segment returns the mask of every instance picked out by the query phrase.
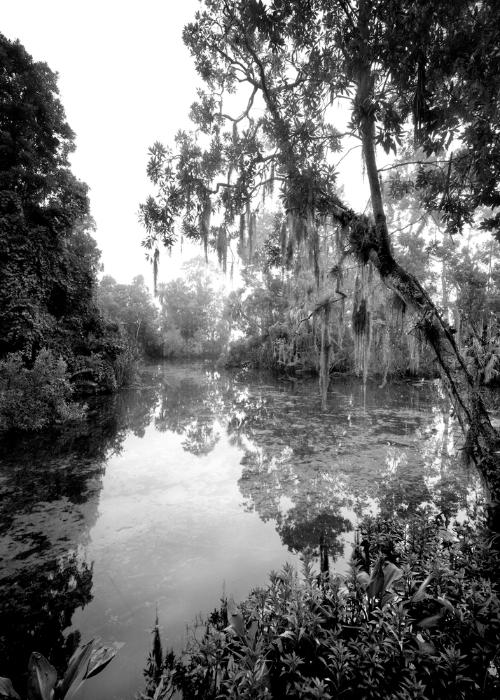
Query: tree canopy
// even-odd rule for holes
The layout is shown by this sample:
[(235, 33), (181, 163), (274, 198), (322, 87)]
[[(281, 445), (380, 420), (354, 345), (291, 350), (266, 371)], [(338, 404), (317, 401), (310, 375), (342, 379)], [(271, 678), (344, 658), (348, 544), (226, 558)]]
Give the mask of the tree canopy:
[(74, 135), (67, 123), (58, 95), (56, 76), (44, 63), (34, 62), (19, 42), (11, 42), (0, 34), (0, 356), (12, 351), (22, 351), (28, 359), (33, 357), (46, 344), (58, 345), (63, 355), (67, 355), (72, 347), (93, 332), (99, 332), (100, 320), (93, 301), (93, 287), (99, 262), (99, 252), (91, 235), (93, 223), (90, 217), (86, 185), (76, 179), (70, 170), (68, 156), (74, 148)]
[(160, 304), (160, 324), (164, 355), (169, 357), (202, 356), (206, 355), (217, 356), (223, 351), (228, 341), (230, 329), (228, 320), (225, 314), (224, 296), (216, 285), (216, 270), (207, 267), (202, 259), (194, 258), (183, 265), (184, 276), (177, 278), (166, 284), (161, 284), (158, 293)]
[[(420, 281), (395, 260), (387, 218), (383, 176), (390, 182), (398, 168), (378, 167), (377, 148), (397, 152), (404, 140), (411, 137), (413, 152), (421, 154), (405, 164), (413, 166), (408, 186), (414, 188), (423, 211), (440, 217), (446, 231), (455, 233), (476, 222), (498, 234), (500, 195), (498, 173), (500, 134), (498, 102), (499, 86), (499, 6), (491, 0), (471, 3), (360, 0), (279, 0), (240, 2), (205, 0), (194, 21), (186, 27), (183, 36), (205, 85), (191, 111), (194, 130), (178, 132), (174, 151), (157, 143), (151, 148), (148, 173), (158, 192), (141, 207), (141, 217), (146, 230), (144, 245), (156, 262), (160, 246), (174, 243), (177, 223), (181, 219), (182, 234), (214, 245), (219, 252), (234, 237), (252, 246), (259, 203), (277, 187), (285, 215), (280, 234), (281, 251), (288, 259), (308, 257), (317, 286), (317, 313), (321, 312), (325, 329), (330, 322), (331, 305), (342, 298), (342, 266), (349, 255), (363, 268), (378, 272), (386, 287), (402, 303), (415, 332), (431, 346), (464, 428), (471, 427), (467, 447), (498, 497), (500, 480), (493, 452), (497, 439), (475, 387), (475, 379), (458, 348), (452, 331)], [(370, 189), (372, 216), (356, 212), (343, 203), (336, 188), (336, 163), (346, 138), (360, 143)], [(365, 348), (372, 336), (366, 286), (372, 272), (361, 273), (354, 295), (353, 329)], [(321, 264), (320, 232), (328, 226), (334, 264)], [(327, 331), (322, 334), (322, 376), (327, 372), (331, 344)], [(344, 104), (350, 115), (345, 125), (337, 105)]]

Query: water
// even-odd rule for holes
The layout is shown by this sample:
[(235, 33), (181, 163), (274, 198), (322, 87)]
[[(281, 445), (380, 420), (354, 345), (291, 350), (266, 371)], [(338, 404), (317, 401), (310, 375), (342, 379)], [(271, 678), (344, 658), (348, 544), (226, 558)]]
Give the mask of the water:
[(239, 600), (287, 561), (300, 565), (299, 554), (306, 546), (317, 550), (320, 536), (326, 534), (333, 568), (345, 571), (356, 524), (365, 513), (403, 516), (422, 508), (452, 519), (480, 492), (475, 475), (467, 472), (455, 455), (459, 435), (438, 383), (400, 383), (383, 388), (338, 378), (332, 384), (326, 409), (322, 411), (315, 381), (282, 382), (254, 373), (218, 373), (207, 364), (167, 365), (149, 367), (143, 388), (91, 401), (87, 424), (0, 446), (0, 558), (0, 676), (11, 676), (18, 686), (31, 649), (48, 655), (60, 666), (78, 641), (97, 636), (120, 647), (116, 658), (101, 675), (88, 681), (77, 694), (80, 700), (108, 700), (133, 697), (142, 686), (142, 670), (150, 647), (151, 629), (158, 609), (165, 646), (181, 647), (195, 615), (211, 611), (225, 592)]

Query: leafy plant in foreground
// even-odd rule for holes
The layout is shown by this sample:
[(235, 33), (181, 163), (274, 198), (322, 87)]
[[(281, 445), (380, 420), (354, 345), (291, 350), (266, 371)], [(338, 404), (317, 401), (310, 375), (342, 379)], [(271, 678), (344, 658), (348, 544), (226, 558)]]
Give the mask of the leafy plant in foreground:
[(497, 698), (499, 693), (500, 603), (495, 585), (497, 565), (492, 550), (485, 544), (481, 531), (466, 523), (451, 530), (418, 516), (409, 522), (366, 520), (363, 525), (363, 538), (354, 555), (351, 573), (345, 577), (315, 576), (310, 557), (305, 556), (301, 577), (288, 565), (279, 574), (272, 573), (267, 588), (254, 590), (239, 607), (230, 598), (201, 625), (195, 628), (185, 651), (181, 655), (167, 654), (161, 666), (161, 678), (154, 681), (149, 668), (147, 696), (156, 700), (175, 697), (192, 698), (374, 698), (410, 699), (419, 698)]
[[(116, 650), (112, 647), (103, 646), (98, 639), (93, 639), (86, 644), (78, 647), (71, 658), (63, 678), (58, 681), (56, 670), (43, 655), (37, 652), (32, 653), (29, 662), (28, 671), (27, 700), (68, 700), (74, 696), (84, 681), (100, 673), (115, 656)], [(21, 700), (8, 678), (0, 678), (0, 699), (5, 700)]]

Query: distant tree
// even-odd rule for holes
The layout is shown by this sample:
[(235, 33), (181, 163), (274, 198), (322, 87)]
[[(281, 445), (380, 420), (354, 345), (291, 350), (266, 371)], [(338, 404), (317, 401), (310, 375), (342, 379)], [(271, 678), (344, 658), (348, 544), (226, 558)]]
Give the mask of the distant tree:
[(161, 304), (161, 324), (166, 354), (181, 355), (217, 355), (221, 353), (229, 338), (229, 325), (224, 313), (224, 296), (213, 285), (214, 270), (209, 268), (202, 259), (196, 258), (183, 265), (185, 277), (176, 279), (166, 284), (160, 285), (158, 296)]
[(159, 353), (158, 312), (151, 295), (144, 282), (143, 275), (134, 277), (132, 284), (119, 284), (110, 276), (104, 276), (99, 285), (97, 292), (97, 304), (106, 321), (117, 324), (124, 333), (129, 343), (149, 355), (155, 356)]

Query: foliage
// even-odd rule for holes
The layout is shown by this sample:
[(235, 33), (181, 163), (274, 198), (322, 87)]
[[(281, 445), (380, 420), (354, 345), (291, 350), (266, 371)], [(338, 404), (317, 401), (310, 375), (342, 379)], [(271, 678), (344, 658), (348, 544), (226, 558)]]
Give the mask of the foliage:
[(227, 368), (236, 367), (252, 367), (256, 368), (263, 367), (267, 368), (272, 367), (272, 353), (269, 349), (268, 342), (260, 336), (249, 336), (249, 337), (237, 339), (231, 342), (226, 352), (221, 355), (218, 361), (219, 364)]
[[(121, 349), (120, 345), (105, 326), (95, 303), (95, 288), (100, 254), (92, 235), (94, 224), (90, 216), (86, 185), (75, 178), (70, 169), (69, 155), (74, 149), (74, 135), (67, 123), (58, 95), (57, 76), (43, 63), (35, 62), (21, 45), (0, 36), (0, 358), (6, 358), (11, 353), (21, 353), (24, 361), (17, 368), (31, 370), (38, 354), (46, 347), (65, 361), (71, 374), (82, 369), (86, 357), (97, 354), (110, 370)], [(92, 377), (93, 390), (103, 390)]]
[(58, 99), (56, 77), (44, 63), (35, 63), (18, 42), (13, 43), (0, 35), (0, 144), (2, 152), (0, 171), (1, 264), (0, 295), (0, 354), (22, 350), (29, 358), (50, 341), (63, 343), (67, 336), (87, 333), (100, 324), (92, 301), (93, 283), (99, 256), (95, 242), (89, 234), (93, 225), (90, 218), (86, 186), (77, 180), (69, 170), (68, 154), (74, 149), (74, 135), (66, 122), (63, 109)]
[(198, 257), (184, 264), (184, 277), (180, 277), (168, 283), (160, 285), (158, 295), (161, 306), (160, 313), (160, 322), (164, 356), (171, 357), (202, 356), (218, 356), (225, 349), (229, 336), (229, 324), (224, 315), (224, 296), (215, 284), (216, 278), (214, 270), (209, 267)]
[[(323, 325), (325, 320), (318, 311), (328, 291), (335, 301), (352, 296), (354, 285), (344, 273), (343, 260), (348, 252), (356, 252), (356, 222), (361, 225), (363, 238), (370, 237), (365, 221), (342, 208), (335, 189), (335, 173), (328, 155), (340, 149), (344, 136), (364, 136), (366, 119), (373, 121), (373, 142), (401, 154), (394, 171), (389, 170), (388, 188), (406, 203), (419, 230), (401, 231), (396, 247), (401, 263), (433, 292), (434, 281), (423, 231), (430, 229), (430, 212), (453, 232), (471, 220), (479, 205), (476, 166), (462, 149), (460, 158), (447, 154), (443, 144), (458, 136), (458, 123), (472, 118), (473, 109), (490, 107), (494, 89), (487, 85), (461, 109), (473, 73), (477, 84), (477, 69), (461, 61), (474, 48), (463, 32), (464, 21), (476, 39), (484, 28), (484, 43), (493, 42), (496, 35), (489, 20), (496, 10), (486, 2), (472, 15), (465, 3), (415, 6), (402, 0), (386, 3), (292, 2), (285, 13), (279, 3), (230, 3), (222, 0), (205, 3), (183, 34), (205, 85), (190, 113), (197, 131), (178, 133), (175, 152), (156, 144), (150, 151), (149, 177), (159, 193), (140, 209), (147, 233), (144, 246), (157, 252), (159, 244), (172, 245), (177, 219), (182, 218), (184, 233), (219, 248), (238, 238), (237, 250), (254, 275), (261, 267), (262, 289), (269, 285), (265, 277), (270, 265), (281, 269), (281, 280), (300, 276), (308, 262), (311, 272), (310, 289), (293, 302), (290, 288), (287, 295), (292, 316), (302, 309)], [(366, 333), (340, 334), (353, 347), (359, 339), (368, 362), (351, 357), (351, 365), (365, 375), (371, 356), (383, 355), (381, 376), (416, 371), (415, 347), (421, 343), (410, 338), (408, 348), (400, 328), (390, 331), (391, 294), (378, 294)], [(310, 333), (311, 356), (306, 363), (321, 371), (320, 342), (328, 344), (322, 355), (332, 366), (346, 367), (346, 349), (336, 353), (326, 335)], [(350, 100), (352, 120), (343, 134), (330, 126), (341, 116), (330, 104), (337, 98)], [(274, 227), (263, 207), (275, 184), (279, 188), (286, 216), (278, 213)], [(247, 277), (243, 294), (246, 305), (268, 303)], [(325, 251), (340, 233), (345, 236), (348, 219), (352, 219), (349, 246), (338, 244), (332, 260)], [(231, 114), (233, 92), (245, 101), (246, 107), (239, 115)], [(222, 216), (225, 233), (222, 243), (212, 222), (216, 215)], [(334, 314), (330, 319), (330, 336), (345, 323)], [(269, 325), (258, 328), (247, 328), (244, 332), (265, 337)], [(358, 241), (358, 258), (367, 259), (366, 243)], [(403, 133), (410, 133), (410, 117), (417, 126), (403, 147)], [(290, 335), (295, 336), (294, 323), (282, 316)], [(468, 128), (459, 134), (465, 144), (473, 134)], [(445, 81), (449, 100), (443, 104), (441, 81)], [(333, 213), (334, 224), (328, 232), (324, 220)], [(427, 356), (425, 374), (436, 372)], [(486, 138), (481, 158), (489, 158)], [(474, 54), (479, 64), (489, 59)], [(488, 164), (490, 179), (495, 160)], [(359, 104), (362, 96), (370, 108)], [(297, 353), (288, 352), (293, 363)], [(408, 326), (414, 324), (408, 312)]]
[[(63, 677), (58, 682), (56, 670), (43, 655), (37, 652), (32, 653), (29, 661), (28, 676), (28, 700), (70, 700), (77, 692), (85, 680), (97, 675), (106, 667), (116, 654), (116, 650), (112, 647), (106, 647), (101, 644), (99, 639), (94, 639), (86, 644), (78, 647), (71, 658)], [(15, 692), (9, 679), (0, 677), (0, 695), (7, 700), (20, 700), (20, 696)]]
[(7, 430), (17, 430), (26, 431), (39, 430), (52, 423), (79, 420), (84, 417), (84, 408), (70, 401), (73, 391), (69, 378), (66, 364), (62, 358), (55, 356), (51, 350), (42, 349), (38, 354), (31, 369), (26, 367), (21, 353), (12, 353), (0, 362), (0, 428)]
[(138, 359), (136, 350), (129, 345), (125, 345), (122, 351), (117, 356), (113, 364), (113, 370), (117, 388), (131, 386), (136, 381), (138, 372)]
[[(305, 556), (303, 578), (299, 578), (290, 566), (270, 575), (270, 584), (264, 589), (257, 589), (238, 607), (231, 598), (194, 631), (188, 647), (182, 654), (166, 653), (160, 682), (149, 664), (147, 697), (221, 698), (226, 697), (253, 698), (293, 697), (300, 698), (443, 698), (495, 698), (499, 692), (500, 602), (494, 581), (497, 569), (494, 552), (484, 543), (483, 534), (467, 522), (449, 531), (438, 521), (415, 518), (406, 523), (373, 519), (364, 523), (362, 542), (354, 557), (352, 571), (348, 577), (315, 577), (309, 557)], [(363, 568), (369, 556), (370, 574)]]
[(115, 324), (122, 332), (127, 341), (127, 346), (136, 349), (149, 356), (158, 356), (160, 352), (160, 338), (158, 330), (158, 311), (151, 296), (142, 276), (136, 276), (131, 285), (119, 284), (110, 276), (103, 276), (97, 290), (97, 304), (107, 324)]
[[(414, 147), (424, 150), (417, 177), (424, 214), (438, 212), (448, 233), (459, 233), (478, 218), (492, 231), (498, 230), (500, 197), (498, 186), (498, 78), (499, 5), (492, 0), (483, 0), (472, 7), (469, 2), (391, 0), (387, 2), (312, 0), (229, 2), (225, 0), (206, 0), (183, 34), (205, 86), (191, 112), (195, 130), (178, 134), (174, 151), (157, 144), (151, 149), (148, 173), (157, 193), (140, 208), (146, 234), (143, 243), (157, 261), (160, 244), (171, 245), (176, 237), (175, 224), (180, 219), (185, 233), (208, 244), (214, 233), (213, 216), (220, 216), (217, 250), (238, 236), (252, 249), (259, 203), (278, 186), (285, 221), (280, 236), (282, 259), (287, 266), (307, 256), (316, 284), (315, 316), (321, 325), (319, 368), (321, 396), (325, 403), (333, 348), (331, 322), (333, 306), (344, 302), (343, 269), (349, 255), (360, 268), (354, 288), (353, 313), (354, 365), (366, 382), (375, 335), (366, 282), (375, 274), (402, 306), (415, 343), (428, 343), (468, 440), (470, 458), (481, 471), (492, 495), (491, 513), (500, 508), (500, 476), (496, 430), (492, 427), (471, 364), (465, 361), (446, 320), (418, 278), (403, 268), (395, 259), (380, 176), (377, 156), (377, 147), (396, 154), (405, 137), (413, 131)], [(345, 136), (359, 139), (370, 192), (371, 213), (357, 213), (343, 203), (335, 186), (337, 156)], [(344, 130), (331, 126), (343, 117), (338, 102), (346, 104), (349, 116)], [(321, 265), (325, 245), (335, 253), (332, 266)], [(235, 93), (246, 105), (240, 115), (232, 110)], [(378, 334), (385, 355), (387, 331)], [(321, 271), (330, 273), (330, 284), (324, 284)], [(484, 220), (485, 208), (491, 208), (494, 215)]]

